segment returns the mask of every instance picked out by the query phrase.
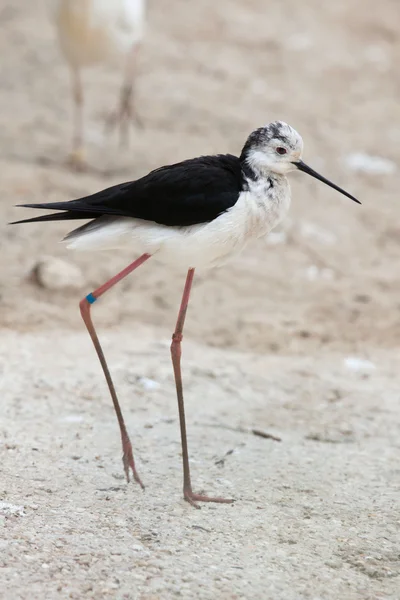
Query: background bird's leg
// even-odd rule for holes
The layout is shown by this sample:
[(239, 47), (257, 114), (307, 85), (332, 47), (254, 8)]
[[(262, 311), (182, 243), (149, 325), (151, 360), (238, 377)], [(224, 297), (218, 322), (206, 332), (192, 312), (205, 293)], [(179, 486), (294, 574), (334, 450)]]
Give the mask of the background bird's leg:
[(73, 130), (72, 151), (67, 162), (74, 168), (78, 170), (82, 170), (85, 164), (84, 155), (83, 132), (83, 92), (80, 74), (79, 70), (73, 68), (71, 72), (73, 97)]
[(142, 127), (142, 122), (138, 115), (135, 105), (135, 85), (137, 73), (137, 66), (139, 50), (139, 44), (135, 43), (131, 48), (126, 60), (123, 83), (121, 88), (119, 106), (117, 110), (111, 114), (107, 122), (109, 128), (113, 129), (118, 123), (119, 127), (120, 140), (121, 146), (126, 146), (129, 140), (129, 126), (131, 121), (134, 120), (137, 126)]
[(183, 467), (183, 474), (184, 478), (183, 487), (184, 498), (192, 505), (199, 509), (196, 501), (226, 503), (231, 503), (233, 500), (214, 497), (210, 497), (193, 493), (191, 483), (189, 460), (187, 441), (182, 379), (181, 370), (181, 345), (183, 330), (194, 274), (194, 269), (189, 269), (187, 276), (175, 330), (172, 337), (171, 349), (171, 353), (174, 372), (178, 402), (181, 436)]
[(120, 428), (123, 452), (123, 464), (128, 483), (129, 481), (129, 468), (131, 468), (134, 479), (144, 490), (144, 486), (136, 470), (131, 444), (117, 396), (107, 363), (94, 326), (91, 319), (90, 309), (92, 304), (103, 294), (150, 258), (150, 254), (144, 254), (111, 279), (83, 299), (80, 303), (80, 310), (83, 319), (99, 358), (108, 386), (110, 392)]

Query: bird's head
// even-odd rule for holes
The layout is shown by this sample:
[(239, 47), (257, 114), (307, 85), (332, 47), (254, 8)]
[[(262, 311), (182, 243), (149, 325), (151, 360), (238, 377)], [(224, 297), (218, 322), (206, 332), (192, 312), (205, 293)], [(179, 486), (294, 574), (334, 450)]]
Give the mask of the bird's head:
[(252, 132), (248, 138), (243, 148), (240, 159), (244, 163), (248, 165), (257, 176), (267, 176), (272, 174), (281, 175), (285, 175), (291, 171), (298, 169), (323, 182), (358, 203), (360, 203), (357, 199), (319, 174), (301, 160), (303, 148), (303, 142), (302, 138), (298, 132), (283, 121), (275, 121)]
[(303, 149), (303, 141), (300, 135), (291, 127), (287, 124), (281, 121), (275, 121), (252, 132), (248, 138), (242, 152), (242, 158), (252, 169), (257, 174), (262, 174), (268, 172), (284, 175), (295, 168), (294, 161), (298, 161), (301, 157)]

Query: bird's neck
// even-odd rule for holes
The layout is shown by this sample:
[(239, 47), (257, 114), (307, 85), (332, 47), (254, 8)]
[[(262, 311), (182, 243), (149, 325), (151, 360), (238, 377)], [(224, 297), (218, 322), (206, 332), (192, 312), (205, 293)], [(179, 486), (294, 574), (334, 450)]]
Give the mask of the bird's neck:
[(290, 188), (288, 180), (285, 176), (269, 172), (267, 172), (254, 178), (246, 177), (250, 201), (249, 206), (251, 214), (251, 219), (257, 226), (261, 234), (266, 233), (278, 224), (285, 217), (290, 205)]
[(277, 173), (273, 171), (266, 165), (259, 161), (249, 160), (249, 155), (242, 152), (239, 160), (240, 160), (242, 170), (245, 176), (249, 180), (257, 181), (260, 180), (272, 180), (277, 182), (281, 181), (286, 180), (285, 175)]
[(249, 164), (247, 161), (241, 161), (241, 164), (243, 175), (249, 187), (261, 187), (265, 186), (266, 189), (281, 188), (287, 189), (288, 185), (288, 181), (285, 175), (281, 175), (264, 168), (259, 168)]

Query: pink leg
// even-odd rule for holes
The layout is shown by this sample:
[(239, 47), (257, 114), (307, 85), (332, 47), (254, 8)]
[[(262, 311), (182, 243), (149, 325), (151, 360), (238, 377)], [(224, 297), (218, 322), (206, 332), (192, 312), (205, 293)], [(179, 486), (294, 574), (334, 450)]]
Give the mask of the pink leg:
[(183, 491), (185, 500), (195, 507), (200, 508), (195, 502), (205, 502), (232, 503), (234, 500), (215, 497), (210, 497), (203, 495), (195, 494), (192, 490), (188, 452), (183, 391), (181, 368), (181, 345), (183, 329), (194, 275), (194, 269), (189, 269), (182, 298), (175, 331), (172, 337), (171, 352), (176, 386), (180, 423), (184, 479), (183, 486)]
[(115, 389), (106, 360), (91, 318), (90, 309), (91, 305), (102, 295), (120, 281), (150, 258), (150, 254), (144, 254), (119, 273), (86, 297), (80, 303), (80, 310), (83, 319), (99, 358), (108, 386), (110, 392), (120, 428), (123, 452), (123, 464), (127, 480), (129, 483), (129, 468), (131, 468), (134, 479), (144, 490), (144, 486), (136, 470), (131, 444)]

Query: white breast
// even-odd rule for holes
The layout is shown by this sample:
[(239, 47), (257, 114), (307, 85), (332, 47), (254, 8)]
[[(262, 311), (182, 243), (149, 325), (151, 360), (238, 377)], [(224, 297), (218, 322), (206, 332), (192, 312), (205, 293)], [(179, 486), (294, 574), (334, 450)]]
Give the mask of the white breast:
[(61, 48), (66, 58), (72, 66), (79, 67), (86, 66), (102, 62), (111, 62), (122, 55), (127, 53), (133, 44), (141, 40), (144, 30), (144, 0), (58, 0), (54, 16)]
[(267, 178), (261, 178), (255, 181), (249, 180), (249, 199), (247, 203), (251, 214), (250, 218), (253, 223), (254, 237), (259, 237), (266, 234), (278, 224), (286, 215), (290, 207), (291, 197), (290, 187), (287, 177), (280, 175), (272, 175)]
[(73, 233), (65, 240), (69, 248), (83, 250), (129, 248), (138, 255), (145, 252), (158, 255), (164, 262), (182, 265), (186, 267), (210, 267), (222, 264), (242, 250), (250, 240), (267, 234), (285, 216), (290, 204), (290, 190), (286, 178), (280, 176), (271, 189), (269, 183), (264, 181), (263, 185), (259, 182), (250, 184), (250, 190), (241, 193), (235, 205), (210, 223), (181, 227), (171, 227), (128, 217), (101, 217), (84, 229)]

